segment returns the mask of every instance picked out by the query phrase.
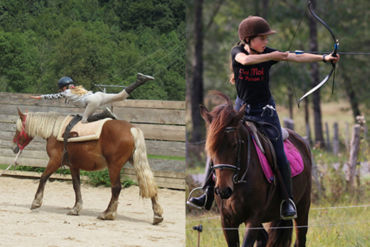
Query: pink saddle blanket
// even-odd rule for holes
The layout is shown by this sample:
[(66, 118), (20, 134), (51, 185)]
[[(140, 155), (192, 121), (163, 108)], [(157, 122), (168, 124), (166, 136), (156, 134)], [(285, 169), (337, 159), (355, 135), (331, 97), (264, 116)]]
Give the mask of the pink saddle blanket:
[[(288, 140), (288, 139), (284, 141), (284, 147), (285, 153), (289, 163), (290, 163), (291, 172), (291, 176), (293, 177), (298, 175), (303, 171), (304, 167), (303, 161), (301, 156), (299, 152), (293, 144)], [(253, 138), (254, 145), (255, 145), (260, 162), (263, 171), (267, 180), (271, 183), (274, 179), (274, 175), (266, 157), (257, 144)]]

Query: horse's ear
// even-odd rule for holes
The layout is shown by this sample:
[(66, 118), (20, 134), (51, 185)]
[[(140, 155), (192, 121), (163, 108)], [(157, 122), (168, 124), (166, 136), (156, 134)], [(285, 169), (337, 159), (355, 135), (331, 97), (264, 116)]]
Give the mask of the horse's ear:
[(18, 114), (21, 120), (24, 121), (26, 116), (24, 116), (26, 115), (22, 113), (21, 110), (17, 107)]
[(237, 123), (240, 123), (243, 118), (245, 115), (245, 109), (247, 105), (245, 103), (240, 109), (235, 118), (235, 119)]
[(208, 124), (210, 124), (212, 120), (212, 117), (208, 110), (204, 105), (203, 105), (198, 106), (200, 107), (200, 113), (202, 117), (207, 123)]

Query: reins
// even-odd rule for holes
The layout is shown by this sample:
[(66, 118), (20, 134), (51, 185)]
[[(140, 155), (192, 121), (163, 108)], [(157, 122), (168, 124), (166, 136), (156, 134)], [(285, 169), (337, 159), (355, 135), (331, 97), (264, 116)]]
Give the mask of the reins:
[[(233, 183), (236, 184), (244, 183), (248, 182), (245, 179), (246, 176), (249, 168), (249, 164), (251, 159), (251, 138), (249, 133), (247, 136), (247, 157), (246, 168), (243, 174), (239, 180), (238, 178), (239, 172), (241, 169), (241, 158), (242, 146), (243, 146), (245, 142), (241, 137), (240, 132), (238, 132), (237, 141), (237, 156), (235, 164), (215, 164), (213, 165), (213, 169), (231, 169), (236, 171), (234, 176), (233, 177)], [(226, 127), (225, 130), (226, 133), (234, 132), (238, 130), (238, 128), (236, 127)]]

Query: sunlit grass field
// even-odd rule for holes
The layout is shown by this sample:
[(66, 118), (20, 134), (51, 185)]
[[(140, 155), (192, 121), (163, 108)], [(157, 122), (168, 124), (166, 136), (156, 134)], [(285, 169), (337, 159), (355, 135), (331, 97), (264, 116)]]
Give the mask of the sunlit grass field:
[[(360, 247), (370, 246), (370, 208), (362, 203), (363, 207), (353, 207), (347, 208), (345, 204), (335, 207), (321, 207), (313, 205), (310, 212), (309, 219), (309, 228), (307, 236), (307, 246), (318, 247), (345, 247), (349, 246)], [(223, 234), (220, 221), (220, 217), (216, 214), (206, 214), (199, 216), (188, 215), (186, 226), (186, 247), (198, 246), (198, 232), (193, 230), (192, 227), (201, 224), (203, 227), (203, 231), (200, 235), (200, 247), (222, 247), (227, 246)], [(243, 224), (239, 227), (240, 243), (242, 243), (245, 229)], [(295, 237), (293, 232), (293, 239)]]
[[(348, 123), (351, 128), (354, 122), (350, 106), (347, 101), (342, 101), (336, 102), (332, 102), (326, 103), (321, 105), (323, 130), (325, 130), (325, 123), (327, 123), (329, 128), (329, 132), (331, 137), (333, 136), (333, 124), (337, 121), (339, 128), (339, 134), (340, 138), (344, 138), (345, 133), (346, 123)], [(293, 118), (295, 127), (295, 131), (302, 136), (306, 135), (305, 125), (304, 118), (304, 107), (302, 103), (299, 109), (296, 104), (293, 109)], [(284, 118), (289, 117), (289, 113), (288, 109), (281, 106), (277, 105), (277, 111), (282, 122)], [(314, 130), (313, 126), (314, 120), (312, 111), (312, 107), (310, 104), (310, 122), (311, 132), (312, 138), (314, 135)]]

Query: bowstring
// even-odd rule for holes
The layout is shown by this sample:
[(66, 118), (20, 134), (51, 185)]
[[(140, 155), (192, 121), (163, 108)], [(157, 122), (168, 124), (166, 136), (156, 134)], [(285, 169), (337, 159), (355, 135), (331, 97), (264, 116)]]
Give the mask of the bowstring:
[[(287, 51), (291, 51), (290, 50), (293, 44), (293, 42), (304, 18), (306, 15), (306, 8), (304, 8), (304, 12), (301, 17), (297, 26), (293, 34), (293, 37), (290, 42), (288, 47)], [(296, 102), (298, 109), (299, 107), (299, 101), (296, 93), (295, 86), (296, 84), (294, 78), (292, 82), (292, 86), (290, 83), (289, 85), (292, 90), (294, 98)], [(292, 69), (289, 63), (289, 61), (286, 61), (286, 62), (288, 66), (289, 73), (292, 73)]]

